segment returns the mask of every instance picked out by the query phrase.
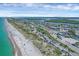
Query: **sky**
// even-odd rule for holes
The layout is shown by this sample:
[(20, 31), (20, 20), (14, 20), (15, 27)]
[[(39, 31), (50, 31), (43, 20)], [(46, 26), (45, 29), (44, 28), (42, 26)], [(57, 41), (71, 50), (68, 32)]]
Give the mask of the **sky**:
[(25, 16), (23, 17), (28, 16), (42, 17), (79, 17), (79, 4), (77, 3), (72, 4), (74, 3), (0, 3), (0, 16), (9, 17), (14, 16), (15, 17), (20, 16), (18, 17), (22, 16), (20, 17)]

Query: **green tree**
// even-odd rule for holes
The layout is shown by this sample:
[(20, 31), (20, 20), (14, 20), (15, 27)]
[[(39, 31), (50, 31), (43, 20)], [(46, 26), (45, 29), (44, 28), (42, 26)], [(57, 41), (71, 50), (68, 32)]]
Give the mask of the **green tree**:
[(76, 34), (75, 30), (72, 29), (68, 31), (70, 35), (76, 35)]

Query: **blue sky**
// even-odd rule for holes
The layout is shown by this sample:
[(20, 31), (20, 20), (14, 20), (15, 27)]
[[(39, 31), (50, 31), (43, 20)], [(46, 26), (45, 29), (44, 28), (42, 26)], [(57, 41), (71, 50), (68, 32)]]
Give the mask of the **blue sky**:
[(66, 3), (61, 3), (63, 4), (59, 3), (41, 3), (43, 4), (39, 3), (17, 3), (13, 4), (12, 2), (12, 4), (8, 3), (1, 3), (0, 6), (0, 16), (41, 16), (54, 17), (79, 17), (79, 4), (75, 3), (76, 4)]

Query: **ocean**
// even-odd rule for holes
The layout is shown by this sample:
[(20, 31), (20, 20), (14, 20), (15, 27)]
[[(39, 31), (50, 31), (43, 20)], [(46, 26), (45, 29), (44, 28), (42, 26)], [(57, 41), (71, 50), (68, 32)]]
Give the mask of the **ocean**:
[(10, 40), (9, 39), (6, 31), (4, 18), (0, 18), (0, 56), (13, 56), (13, 47)]

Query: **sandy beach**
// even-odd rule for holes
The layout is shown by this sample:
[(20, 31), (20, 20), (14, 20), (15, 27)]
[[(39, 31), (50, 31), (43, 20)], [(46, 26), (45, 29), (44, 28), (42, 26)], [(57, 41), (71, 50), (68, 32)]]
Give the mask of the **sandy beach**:
[(9, 32), (7, 26), (8, 28), (7, 22), (6, 24), (6, 30), (8, 34), (8, 37), (11, 42), (13, 47), (13, 51), (12, 52), (14, 56), (21, 56), (22, 55), (20, 50), (12, 36), (13, 35)]
[(15, 41), (11, 35), (11, 34), (8, 36), (13, 46), (13, 52), (14, 56), (21, 56), (22, 55), (20, 50)]
[(15, 28), (9, 23), (6, 21), (7, 29), (10, 40), (11, 40), (14, 47), (14, 52), (16, 56), (21, 56), (19, 55), (26, 56), (41, 56), (42, 55), (39, 49), (34, 46), (32, 42), (28, 39), (27, 39)]

